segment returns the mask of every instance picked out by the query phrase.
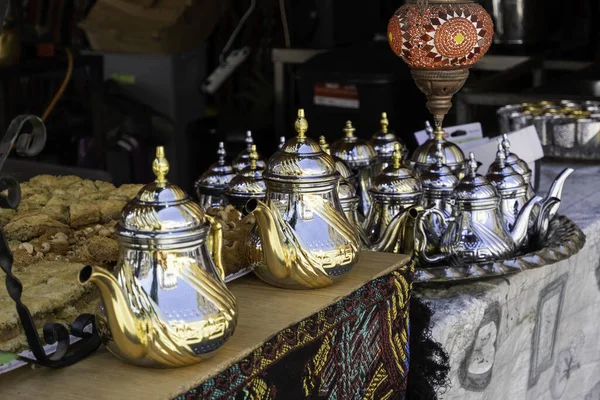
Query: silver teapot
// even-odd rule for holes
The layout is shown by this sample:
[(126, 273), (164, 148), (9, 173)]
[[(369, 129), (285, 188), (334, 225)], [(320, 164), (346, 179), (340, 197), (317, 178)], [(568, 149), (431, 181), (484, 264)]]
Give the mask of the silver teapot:
[[(526, 163), (513, 153), (510, 153), (506, 146), (511, 147), (505, 134), (503, 140), (499, 140), (496, 159), (489, 167), (487, 176), (490, 181), (497, 189), (502, 199), (501, 204), (502, 214), (508, 229), (512, 229), (518, 214), (527, 202), (534, 197), (533, 189), (526, 177), (531, 178), (531, 172)], [(566, 180), (575, 170), (571, 168), (566, 168), (554, 179), (549, 192), (540, 204), (534, 208), (531, 214), (529, 223), (528, 234), (524, 244), (536, 247), (541, 247), (547, 235), (549, 223), (554, 217), (560, 206), (562, 191)], [(526, 175), (521, 175), (520, 171), (524, 171)]]
[(439, 252), (439, 244), (443, 234), (447, 228), (447, 224), (452, 217), (454, 208), (454, 202), (452, 198), (453, 191), (459, 182), (458, 178), (449, 167), (445, 165), (444, 154), (441, 143), (437, 143), (437, 150), (435, 154), (437, 162), (429, 166), (419, 177), (422, 187), (423, 195), (421, 204), (425, 209), (435, 211), (430, 213), (426, 220), (427, 231), (430, 235), (429, 240), (428, 247), (428, 252)]
[[(254, 142), (251, 131), (247, 131), (245, 141), (246, 145), (246, 149), (239, 153), (236, 157), (232, 162), (232, 166), (235, 172), (240, 172), (245, 168), (250, 165), (250, 154), (252, 150), (252, 146)], [(260, 154), (258, 155), (257, 166), (264, 169), (266, 164), (264, 159), (263, 159)]]
[(361, 200), (359, 205), (359, 209), (363, 215), (367, 215), (370, 207), (370, 200), (368, 191), (371, 185), (372, 179), (377, 170), (377, 153), (368, 142), (355, 136), (355, 129), (352, 125), (352, 121), (347, 121), (344, 129), (345, 137), (335, 142), (331, 146), (331, 154), (336, 157), (340, 158), (357, 176), (356, 185), (357, 192)]
[(454, 218), (448, 222), (448, 227), (442, 237), (440, 244), (440, 253), (432, 255), (427, 251), (427, 245), (430, 237), (425, 228), (425, 218), (420, 217), (417, 224), (420, 237), (417, 244), (417, 249), (422, 260), (428, 263), (437, 263), (443, 261), (453, 266), (462, 266), (504, 259), (513, 256), (521, 247), (527, 236), (529, 218), (534, 207), (541, 201), (541, 197), (535, 197), (527, 202), (520, 212), (512, 229), (507, 229), (500, 209), (500, 197), (497, 190), (484, 176), (477, 174), (478, 165), (473, 153), (469, 153), (468, 172), (452, 192), (455, 203)]
[(249, 156), (250, 160), (250, 165), (246, 167), (241, 171), (231, 180), (225, 193), (230, 203), (241, 212), (245, 212), (245, 206), (250, 199), (264, 200), (266, 191), (266, 186), (263, 177), (263, 168), (258, 166), (258, 154), (256, 150), (256, 145), (252, 144)]
[(413, 252), (414, 235), (410, 230), (410, 221), (414, 219), (414, 214), (423, 210), (420, 205), (422, 194), (421, 182), (413, 175), (412, 170), (402, 165), (400, 145), (396, 143), (391, 163), (379, 176), (374, 179), (370, 192), (372, 202), (370, 211), (365, 221), (365, 232), (370, 241), (369, 249), (373, 251), (389, 252), (409, 254)]
[(212, 207), (216, 207), (228, 204), (225, 194), (229, 183), (235, 176), (235, 172), (231, 165), (228, 165), (225, 160), (226, 153), (223, 142), (219, 142), (218, 147), (218, 161), (210, 166), (208, 170), (204, 172), (194, 184), (199, 204), (205, 209)]
[(389, 129), (389, 121), (386, 112), (382, 112), (380, 123), (381, 127), (380, 130), (375, 133), (369, 141), (371, 145), (377, 153), (379, 168), (376, 175), (379, 175), (380, 172), (388, 166), (392, 159), (395, 143), (399, 143), (402, 157), (402, 160), (406, 160), (408, 156), (408, 149), (404, 143), (400, 140), (397, 137), (393, 131)]
[(247, 208), (256, 217), (256, 225), (249, 233), (247, 250), (249, 261), (258, 277), (270, 284), (284, 288), (307, 289), (327, 287), (344, 277), (358, 261), (360, 242), (355, 228), (346, 218), (342, 209), (337, 190), (341, 175), (336, 171), (334, 159), (322, 150), (319, 144), (306, 136), (308, 125), (303, 110), (299, 110), (295, 126), (297, 136), (291, 139), (269, 159), (263, 175), (267, 189), (264, 202), (254, 199), (248, 203)]
[(425, 171), (431, 165), (436, 163), (437, 159), (435, 155), (441, 145), (442, 153), (443, 151), (446, 166), (451, 169), (454, 174), (461, 178), (464, 172), (466, 163), (465, 157), (463, 151), (455, 144), (445, 139), (445, 133), (442, 128), (437, 128), (430, 133), (430, 138), (415, 150), (412, 156), (410, 164), (415, 171), (417, 175)]

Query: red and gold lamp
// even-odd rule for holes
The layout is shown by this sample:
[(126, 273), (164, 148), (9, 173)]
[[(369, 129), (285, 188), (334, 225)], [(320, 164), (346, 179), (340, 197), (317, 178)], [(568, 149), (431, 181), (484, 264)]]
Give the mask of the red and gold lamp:
[(451, 98), (464, 84), (469, 74), (469, 68), (481, 59), (492, 43), (493, 31), (493, 21), (484, 8), (472, 0), (408, 0), (406, 4), (399, 8), (391, 18), (388, 25), (388, 40), (393, 51), (409, 65), (414, 80), (419, 88), (427, 97), (427, 106), (434, 118), (436, 135), (442, 135), (442, 121), (452, 105)]

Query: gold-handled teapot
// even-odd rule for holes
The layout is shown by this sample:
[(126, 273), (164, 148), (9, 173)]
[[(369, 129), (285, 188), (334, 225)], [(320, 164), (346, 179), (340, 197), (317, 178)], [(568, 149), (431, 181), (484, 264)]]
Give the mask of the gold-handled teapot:
[(264, 170), (258, 164), (259, 157), (256, 149), (256, 145), (252, 144), (250, 156), (250, 165), (241, 171), (231, 180), (225, 193), (229, 202), (241, 212), (245, 212), (245, 204), (251, 199), (255, 198), (260, 200), (264, 200), (266, 189), (262, 175)]
[(356, 229), (347, 220), (341, 207), (337, 191), (340, 175), (336, 170), (333, 158), (322, 150), (319, 144), (305, 135), (308, 127), (303, 110), (299, 110), (295, 126), (297, 136), (291, 139), (268, 160), (263, 176), (267, 189), (264, 202), (251, 199), (246, 208), (256, 217), (256, 226), (251, 230), (248, 240), (248, 257), (256, 275), (266, 282), (275, 286), (296, 289), (323, 288), (331, 285), (348, 273), (358, 260), (360, 244)]
[(527, 237), (528, 229), (528, 222), (533, 208), (541, 201), (541, 197), (535, 197), (527, 202), (518, 215), (512, 229), (507, 229), (504, 223), (500, 209), (500, 197), (496, 189), (484, 176), (477, 174), (478, 164), (472, 152), (470, 154), (467, 174), (454, 189), (453, 196), (455, 202), (454, 219), (448, 222), (448, 226), (441, 239), (440, 246), (440, 253), (431, 255), (427, 251), (429, 237), (424, 225), (425, 218), (419, 218), (418, 225), (420, 236), (418, 250), (423, 261), (427, 263), (435, 263), (444, 261), (453, 266), (462, 266), (504, 259), (514, 255), (521, 247)]
[[(157, 367), (174, 367), (191, 365), (209, 357), (233, 334), (237, 321), (236, 300), (224, 284), (225, 272), (220, 260), (212, 261), (206, 238), (211, 237), (211, 246), (220, 247), (222, 241), (220, 224), (211, 222), (199, 206), (182, 190), (165, 179), (168, 169), (163, 147), (158, 147), (153, 167), (156, 180), (142, 188), (136, 197), (124, 207), (117, 231), (120, 243), (120, 257), (113, 273), (101, 268), (87, 266), (80, 271), (79, 280), (81, 284), (92, 283), (98, 288), (101, 300), (96, 317), (99, 332), (109, 351), (124, 361), (142, 366)], [(220, 255), (220, 248), (214, 248), (213, 252)]]
[(390, 165), (374, 180), (370, 192), (372, 201), (371, 208), (365, 222), (365, 231), (370, 242), (369, 249), (375, 251), (401, 253), (409, 254), (413, 252), (414, 234), (414, 213), (424, 211), (420, 205), (422, 194), (421, 184), (410, 169), (402, 165), (400, 144), (395, 144), (395, 148)]

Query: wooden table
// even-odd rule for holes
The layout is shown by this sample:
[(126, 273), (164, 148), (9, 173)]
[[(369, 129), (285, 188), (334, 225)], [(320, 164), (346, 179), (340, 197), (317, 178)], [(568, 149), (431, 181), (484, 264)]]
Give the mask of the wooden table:
[(73, 366), (58, 370), (24, 367), (0, 376), (0, 398), (47, 399), (78, 399), (82, 398), (105, 399), (158, 399), (173, 398), (195, 387), (245, 357), (275, 334), (329, 306), (376, 278), (384, 276), (408, 264), (409, 260), (407, 256), (383, 253), (363, 252), (358, 264), (342, 282), (329, 288), (309, 291), (290, 291), (269, 286), (252, 276), (244, 277), (228, 285), (238, 300), (239, 318), (237, 329), (232, 338), (208, 361), (189, 367), (173, 369), (150, 369), (133, 366), (121, 362), (103, 348), (88, 358)]

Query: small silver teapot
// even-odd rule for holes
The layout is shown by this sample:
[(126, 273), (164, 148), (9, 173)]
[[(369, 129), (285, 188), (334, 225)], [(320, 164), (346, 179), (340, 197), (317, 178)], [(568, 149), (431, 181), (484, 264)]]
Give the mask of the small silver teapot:
[[(250, 165), (250, 154), (252, 150), (252, 146), (254, 142), (251, 131), (247, 131), (245, 141), (246, 145), (246, 149), (239, 153), (236, 157), (232, 162), (232, 166), (235, 172), (239, 172)], [(259, 153), (257, 162), (257, 166), (264, 169), (266, 164), (265, 160), (264, 160)]]
[[(508, 230), (514, 225), (516, 217), (527, 201), (534, 197), (534, 193), (529, 181), (531, 177), (531, 172), (526, 163), (513, 153), (509, 152), (510, 144), (505, 134), (502, 140), (498, 140), (498, 149), (496, 160), (490, 165), (487, 176), (491, 183), (497, 188), (502, 199), (501, 208)], [(562, 191), (566, 180), (575, 170), (571, 168), (566, 168), (554, 179), (549, 192), (540, 204), (534, 208), (531, 214), (529, 223), (528, 234), (524, 244), (541, 248), (547, 235), (549, 223), (554, 217), (560, 206)]]
[(366, 141), (355, 136), (355, 130), (351, 121), (347, 121), (344, 129), (345, 137), (335, 142), (331, 146), (331, 154), (336, 157), (340, 158), (357, 176), (356, 185), (357, 192), (360, 198), (359, 209), (363, 215), (367, 215), (370, 207), (370, 200), (368, 192), (373, 177), (376, 172), (377, 154), (371, 145)]
[(389, 127), (389, 121), (386, 112), (382, 112), (380, 123), (381, 128), (373, 135), (369, 142), (377, 153), (379, 168), (377, 175), (391, 163), (395, 143), (399, 143), (402, 157), (402, 160), (406, 160), (408, 156), (408, 149), (402, 141), (398, 139), (394, 132)]
[(263, 201), (265, 197), (266, 187), (263, 177), (263, 168), (258, 166), (258, 154), (256, 150), (256, 145), (252, 144), (249, 156), (250, 160), (250, 165), (241, 171), (231, 180), (225, 193), (230, 203), (241, 212), (244, 213), (246, 203), (251, 199), (257, 199)]
[(414, 219), (414, 214), (424, 210), (420, 205), (422, 194), (421, 184), (410, 169), (402, 166), (400, 145), (396, 143), (391, 163), (379, 176), (374, 179), (370, 192), (372, 203), (371, 208), (365, 222), (365, 232), (370, 241), (369, 249), (373, 251), (401, 253), (408, 254), (413, 253), (414, 235), (410, 228), (410, 221)]
[(428, 251), (434, 253), (439, 252), (439, 244), (442, 237), (447, 228), (447, 224), (452, 218), (454, 207), (454, 202), (452, 198), (453, 191), (460, 181), (453, 172), (445, 163), (444, 153), (441, 144), (438, 143), (435, 155), (437, 162), (429, 166), (419, 177), (422, 187), (423, 195), (421, 204), (425, 209), (438, 212), (431, 212), (426, 221), (427, 232), (430, 234)]
[(533, 208), (541, 201), (541, 197), (535, 197), (527, 202), (520, 212), (512, 229), (508, 230), (505, 226), (500, 208), (500, 197), (497, 190), (484, 176), (477, 174), (478, 165), (473, 153), (470, 153), (467, 174), (454, 189), (453, 196), (455, 202), (454, 219), (450, 221), (440, 243), (440, 254), (428, 255), (427, 246), (430, 236), (425, 228), (425, 219), (420, 217), (417, 224), (421, 239), (417, 244), (417, 249), (422, 260), (428, 263), (436, 263), (444, 261), (453, 266), (462, 266), (493, 261), (510, 257), (520, 249), (528, 234), (528, 222)]
[(208, 170), (204, 172), (194, 184), (199, 204), (205, 209), (212, 207), (216, 207), (228, 204), (225, 192), (229, 183), (235, 176), (235, 172), (231, 165), (228, 165), (225, 160), (226, 153), (223, 142), (219, 142), (218, 147), (218, 161), (210, 166)]

